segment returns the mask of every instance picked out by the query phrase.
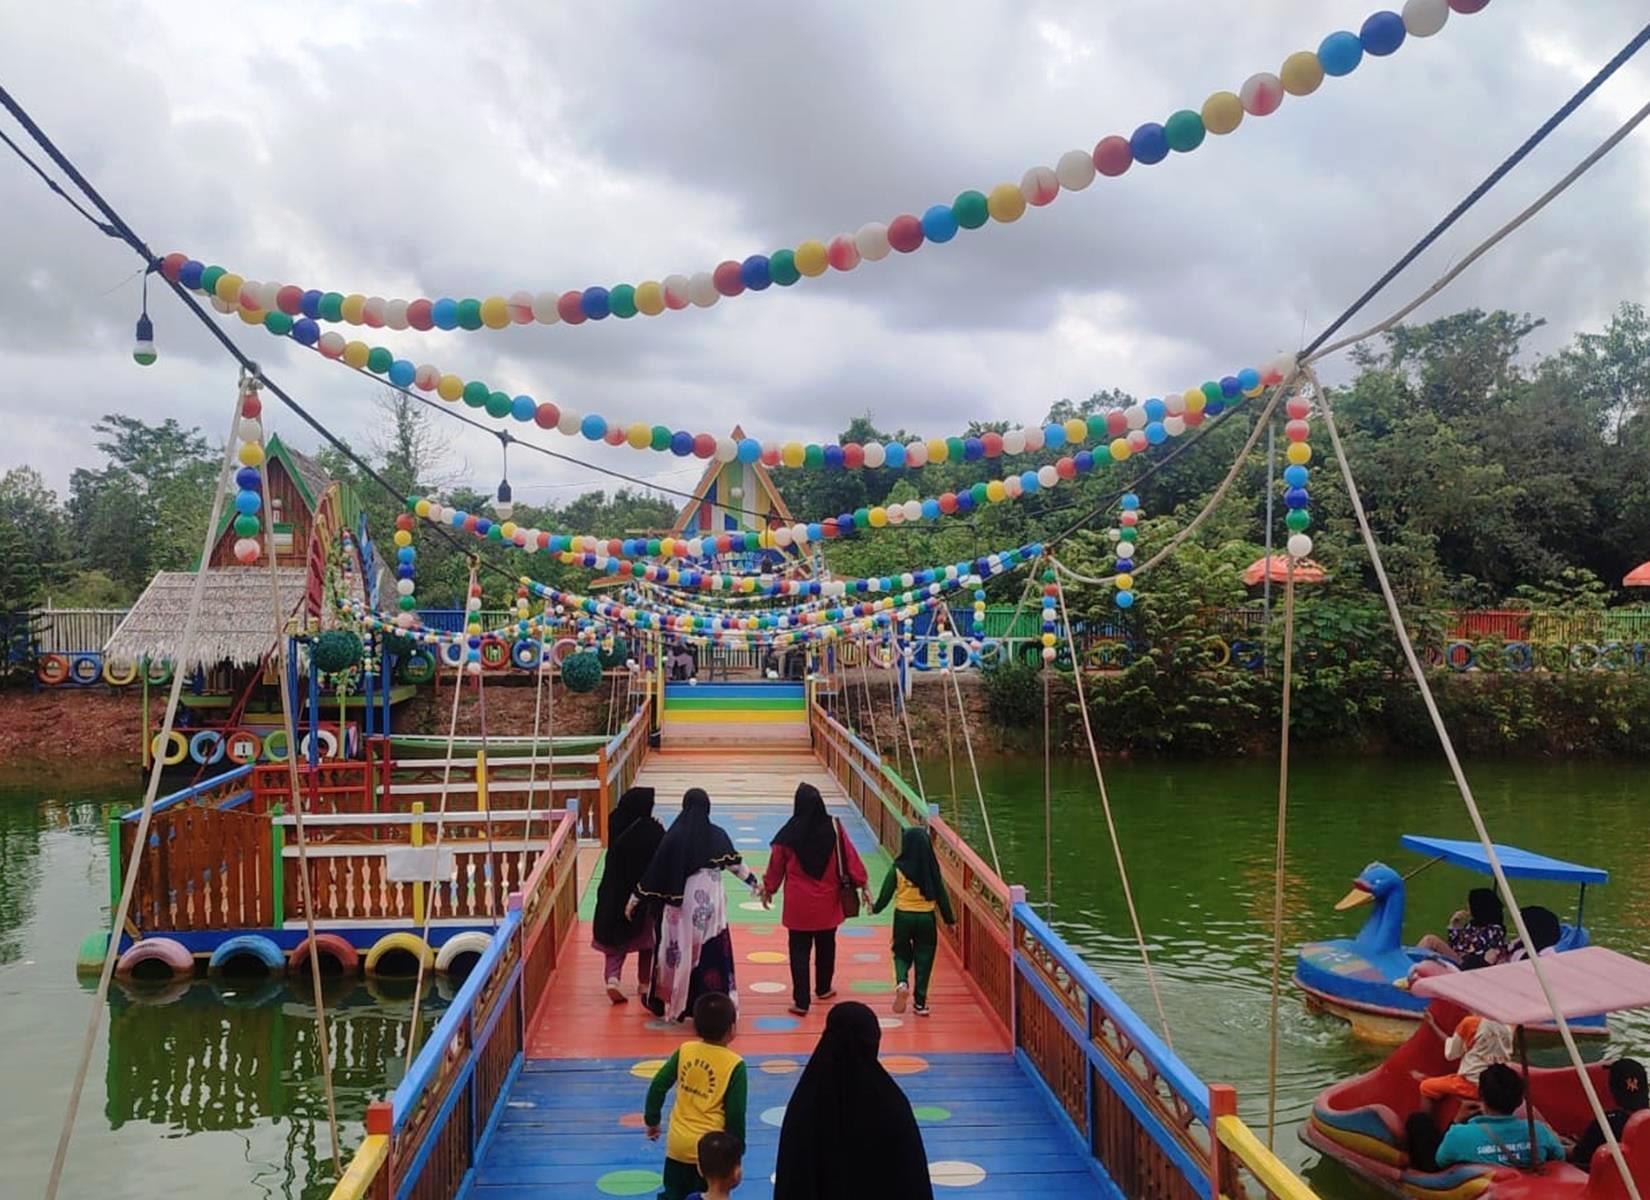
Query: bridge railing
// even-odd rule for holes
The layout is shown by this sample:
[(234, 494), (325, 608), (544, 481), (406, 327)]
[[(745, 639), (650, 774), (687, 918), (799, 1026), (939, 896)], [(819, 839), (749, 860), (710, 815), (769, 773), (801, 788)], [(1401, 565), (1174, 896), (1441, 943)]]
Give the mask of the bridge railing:
[(649, 737), (651, 725), (652, 697), (645, 694), (627, 721), (599, 751), (596, 768), (599, 790), (594, 817), (594, 829), (584, 832), (596, 835), (604, 846), (607, 842), (608, 818), (612, 806), (634, 780), (649, 750)]
[(1315, 1200), (1312, 1191), (1268, 1151), (1236, 1115), (1236, 1095), (1230, 1087), (1206, 1085), (1142, 1019), (1026, 904), (1023, 889), (1009, 886), (869, 746), (815, 704), (810, 715), (815, 751), (892, 854), (906, 826), (927, 824), (958, 924), (940, 927), (970, 983), (1012, 1038), (1018, 1058), (1125, 1196), (1161, 1200)]
[(463, 1192), (502, 1111), (507, 1090), (522, 1061), (527, 1027), (544, 996), (552, 972), (576, 921), (577, 879), (576, 822), (569, 813), (558, 812), (553, 838), (519, 891), (510, 897), (507, 913), (458, 994), (429, 1035), (391, 1099), (368, 1105), (366, 1137), (330, 1196), (332, 1200), (452, 1200)]

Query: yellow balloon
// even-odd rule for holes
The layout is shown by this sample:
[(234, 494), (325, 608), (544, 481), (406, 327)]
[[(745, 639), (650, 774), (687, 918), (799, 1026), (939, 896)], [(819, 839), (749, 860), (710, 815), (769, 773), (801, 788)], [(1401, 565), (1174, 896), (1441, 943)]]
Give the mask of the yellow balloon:
[(396, 530), (393, 536), (393, 539), (396, 546), (401, 547), (410, 546), (413, 540), (410, 531), (404, 530)]
[(449, 373), (441, 375), (437, 384), (437, 393), (444, 401), (456, 401), (461, 398), (465, 382), (457, 376)]
[(1064, 422), (1064, 428), (1069, 443), (1080, 446), (1088, 437), (1088, 426), (1086, 421), (1080, 418), (1073, 417)]
[(784, 444), (781, 450), (781, 461), (787, 468), (797, 468), (802, 466), (805, 461), (805, 449), (802, 444), (792, 441)]
[(351, 324), (358, 325), (362, 323), (366, 297), (360, 294), (350, 294), (341, 301), (341, 314), (344, 320)]
[(254, 442), (244, 442), (239, 449), (237, 456), (239, 461), (243, 466), (252, 467), (257, 467), (264, 462), (264, 452), (261, 446)]
[(1134, 579), (1131, 573), (1120, 573), (1115, 576), (1114, 583), (1117, 588), (1126, 590), (1134, 588)]
[(358, 341), (348, 341), (345, 346), (342, 357), (346, 364), (358, 369), (365, 367), (368, 361), (370, 350), (365, 343)]
[(239, 305), (239, 295), (245, 281), (240, 275), (226, 272), (218, 278), (214, 289), (214, 293), (218, 299), (227, 304)]
[(1257, 384), (1254, 388), (1243, 391), (1242, 394), (1245, 398), (1254, 398), (1259, 396), (1265, 389), (1265, 384)]
[(1288, 94), (1298, 96), (1310, 95), (1322, 84), (1324, 74), (1321, 63), (1314, 52), (1302, 50), (1287, 57), (1279, 70), (1279, 78)]
[(1185, 412), (1194, 414), (1202, 413), (1206, 406), (1206, 397), (1199, 387), (1185, 390), (1182, 397), (1185, 404)]
[(1109, 443), (1108, 450), (1112, 460), (1120, 462), (1125, 461), (1130, 455), (1132, 451), (1126, 439), (1120, 437), (1113, 440)]
[(1006, 488), (1001, 480), (993, 480), (987, 483), (987, 498), (990, 503), (1000, 503), (1007, 497)]
[(632, 448), (641, 449), (647, 448), (651, 443), (651, 427), (638, 421), (628, 426), (626, 430), (626, 440)]
[(518, 528), (513, 521), (506, 521), (501, 524), (500, 531), (502, 538), (506, 540), (513, 540), (514, 535)]
[(1018, 184), (1002, 183), (993, 188), (987, 198), (988, 211), (993, 219), (1003, 223), (1010, 223), (1018, 219), (1026, 210), (1026, 199)]
[(1041, 634), (1041, 644), (1045, 646), (1053, 646), (1055, 643), (1055, 634), (1051, 632), (1045, 632)]
[(427, 518), (430, 511), (430, 502), (426, 499), (419, 499), (415, 505), (415, 512), (418, 516)]
[(743, 592), (750, 593), (755, 591), (757, 581), (755, 577), (751, 577), (747, 576), (741, 580), (741, 589)]
[(928, 456), (928, 463), (933, 464), (940, 464), (946, 462), (949, 456), (949, 445), (943, 438), (932, 438), (927, 441), (926, 445)]
[(1241, 124), (1244, 114), (1240, 98), (1230, 90), (1212, 93), (1206, 100), (1200, 113), (1206, 130), (1211, 134), (1222, 135), (1232, 132)]
[(648, 280), (636, 286), (634, 298), (637, 310), (647, 316), (659, 315), (665, 309), (662, 285), (656, 281)]
[(508, 306), (504, 298), (499, 296), (489, 296), (481, 302), (480, 313), (483, 324), (489, 329), (501, 329), (511, 324)]
[(815, 277), (824, 273), (828, 267), (828, 254), (826, 246), (817, 240), (808, 240), (797, 246), (794, 252), (795, 265), (802, 276)]
[(1312, 459), (1312, 453), (1310, 445), (1304, 442), (1294, 442), (1289, 445), (1286, 451), (1286, 456), (1289, 463), (1297, 465), (1305, 465)]
[(878, 506), (870, 509), (869, 514), (869, 519), (870, 523), (873, 528), (879, 528), (884, 527), (887, 523), (887, 511), (882, 507)]
[(675, 551), (676, 543), (675, 539), (668, 537), (661, 540), (660, 549), (661, 555), (668, 557), (673, 555)]
[(255, 309), (249, 309), (242, 307), (236, 310), (239, 317), (246, 325), (261, 325), (265, 314), (263, 310)]

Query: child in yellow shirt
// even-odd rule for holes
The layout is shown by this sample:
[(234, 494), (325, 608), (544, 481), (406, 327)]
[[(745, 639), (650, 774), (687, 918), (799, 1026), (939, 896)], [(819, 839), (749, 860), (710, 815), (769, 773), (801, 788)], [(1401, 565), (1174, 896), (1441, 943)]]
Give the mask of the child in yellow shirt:
[(883, 882), (882, 890), (871, 911), (880, 913), (892, 899), (894, 906), (892, 945), (896, 985), (894, 1012), (904, 1012), (912, 991), (910, 977), (915, 970), (915, 1013), (919, 1016), (930, 1015), (927, 993), (938, 942), (936, 911), (951, 925), (956, 924), (927, 829), (912, 826), (903, 832), (900, 853)]
[(681, 1200), (708, 1186), (698, 1167), (698, 1146), (706, 1133), (726, 1132), (744, 1143), (746, 1129), (747, 1077), (742, 1057), (728, 1048), (736, 1033), (737, 1011), (729, 995), (708, 992), (695, 1002), (692, 1017), (697, 1039), (686, 1042), (662, 1065), (649, 1086), (643, 1115), (648, 1139), (657, 1141), (665, 1096), (674, 1085), (677, 1090), (666, 1141), (666, 1156), (660, 1200)]

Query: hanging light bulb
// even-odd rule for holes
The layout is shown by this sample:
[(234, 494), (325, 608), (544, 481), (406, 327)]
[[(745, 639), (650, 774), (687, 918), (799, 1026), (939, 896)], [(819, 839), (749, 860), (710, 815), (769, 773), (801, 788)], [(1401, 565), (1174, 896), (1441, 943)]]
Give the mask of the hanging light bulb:
[(494, 509), (501, 521), (510, 519), (513, 513), (513, 505), (512, 492), (507, 479), (500, 479), (494, 503)]
[(145, 312), (136, 321), (135, 340), (132, 357), (137, 364), (145, 366), (152, 365), (158, 358), (154, 342), (153, 323)]

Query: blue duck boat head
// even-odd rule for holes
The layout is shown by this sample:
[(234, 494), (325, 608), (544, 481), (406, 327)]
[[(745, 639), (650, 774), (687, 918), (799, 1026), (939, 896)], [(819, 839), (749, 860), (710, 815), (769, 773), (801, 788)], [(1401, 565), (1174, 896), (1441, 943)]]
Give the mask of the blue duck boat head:
[(1405, 898), (1404, 880), (1395, 870), (1380, 862), (1371, 862), (1354, 880), (1353, 890), (1335, 906), (1339, 912), (1372, 902), (1374, 909), (1352, 942), (1352, 948), (1372, 961), (1384, 954), (1401, 951)]

